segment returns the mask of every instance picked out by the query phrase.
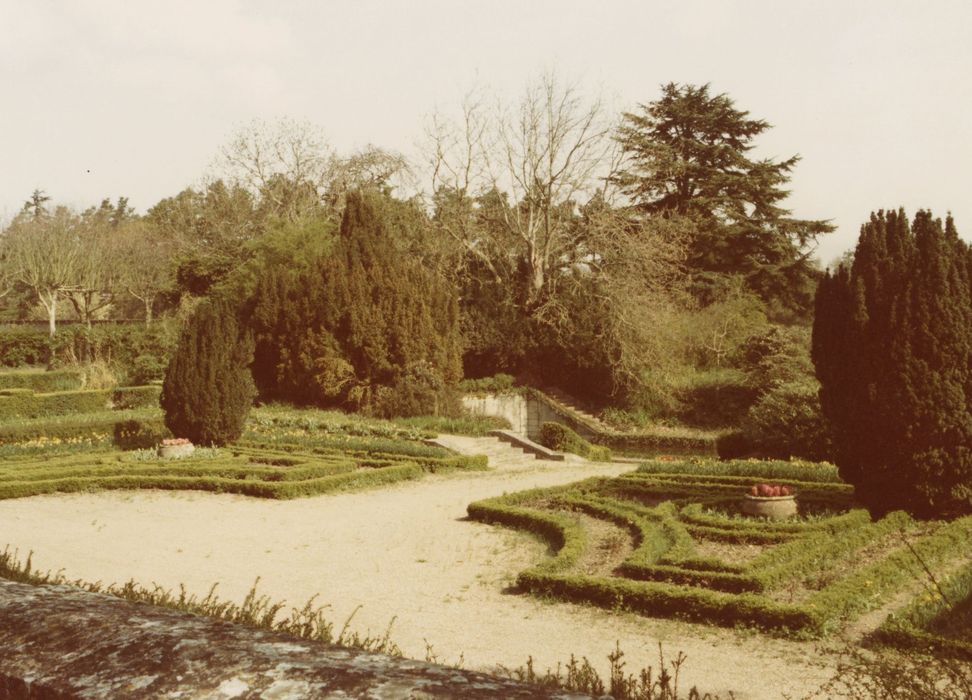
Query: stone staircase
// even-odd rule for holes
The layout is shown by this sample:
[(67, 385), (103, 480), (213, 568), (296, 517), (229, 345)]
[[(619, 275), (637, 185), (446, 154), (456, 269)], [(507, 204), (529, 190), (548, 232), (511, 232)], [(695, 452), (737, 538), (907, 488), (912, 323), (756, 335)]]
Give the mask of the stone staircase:
[(462, 454), (481, 454), (487, 456), (489, 468), (498, 469), (512, 469), (526, 467), (537, 464), (538, 458), (532, 454), (525, 452), (523, 448), (514, 446), (494, 436), (482, 437), (473, 437), (442, 434), (430, 442)]
[(568, 395), (558, 388), (548, 388), (543, 390), (546, 395), (581, 420), (602, 431), (607, 432), (612, 432), (615, 430), (606, 424), (590, 412), (581, 406), (580, 402), (576, 399)]

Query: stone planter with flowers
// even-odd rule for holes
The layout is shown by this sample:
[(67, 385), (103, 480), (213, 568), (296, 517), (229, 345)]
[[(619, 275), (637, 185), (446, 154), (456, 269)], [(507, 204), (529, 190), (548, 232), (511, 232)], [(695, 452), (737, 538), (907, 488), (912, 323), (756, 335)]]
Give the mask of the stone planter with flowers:
[(157, 450), (159, 457), (166, 459), (174, 459), (187, 457), (193, 454), (194, 450), (194, 446), (188, 439), (182, 438), (163, 439)]
[(796, 493), (787, 486), (767, 484), (754, 485), (743, 497), (742, 509), (745, 514), (752, 516), (773, 519), (785, 519), (798, 515), (798, 510), (796, 499)]

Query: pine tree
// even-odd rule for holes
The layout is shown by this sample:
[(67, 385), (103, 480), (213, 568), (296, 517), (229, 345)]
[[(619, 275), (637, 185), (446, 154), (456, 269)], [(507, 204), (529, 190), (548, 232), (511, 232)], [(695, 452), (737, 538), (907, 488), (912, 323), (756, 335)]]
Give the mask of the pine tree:
[(821, 386), (821, 405), (832, 425), (837, 463), (843, 478), (856, 486), (857, 497), (876, 513), (900, 507), (923, 516), (972, 512), (972, 285), (970, 281), (970, 249), (958, 236), (950, 217), (944, 226), (927, 211), (919, 211), (910, 228), (903, 211), (874, 213), (862, 229), (851, 269), (842, 267), (822, 280), (817, 293), (813, 340), (813, 359)]
[(692, 222), (695, 232), (690, 242), (688, 264), (693, 273), (693, 287), (698, 297), (707, 304), (731, 275), (741, 276), (751, 290), (760, 295), (778, 316), (801, 316), (810, 310), (816, 275), (805, 250), (818, 236), (834, 230), (827, 221), (794, 219), (782, 205), (789, 192), (784, 188), (800, 156), (778, 161), (750, 158), (753, 140), (771, 126), (765, 121), (749, 118), (748, 112), (736, 109), (728, 95), (711, 95), (707, 86), (669, 84), (663, 87), (661, 98), (625, 115), (617, 136), (626, 156), (626, 166), (612, 178), (642, 214), (679, 217)]
[(161, 399), (166, 425), (173, 434), (203, 445), (223, 445), (238, 439), (242, 433), (245, 421), (255, 395), (253, 380), (248, 367), (252, 359), (253, 345), (240, 330), (233, 305), (221, 299), (207, 299), (200, 303), (183, 332), (166, 372)]

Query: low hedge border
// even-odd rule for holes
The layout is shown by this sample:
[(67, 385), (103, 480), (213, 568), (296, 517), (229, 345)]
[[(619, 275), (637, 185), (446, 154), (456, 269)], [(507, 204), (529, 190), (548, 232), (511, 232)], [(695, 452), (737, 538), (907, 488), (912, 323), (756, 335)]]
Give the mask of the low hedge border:
[(403, 463), (382, 469), (357, 470), (341, 473), (336, 473), (298, 481), (264, 481), (214, 476), (150, 475), (118, 475), (87, 478), (54, 478), (41, 481), (11, 481), (0, 484), (0, 499), (14, 498), (53, 493), (67, 493), (94, 490), (129, 490), (146, 489), (207, 491), (217, 493), (230, 493), (261, 498), (286, 499), (317, 495), (334, 491), (364, 488), (420, 478), (426, 472), (416, 463)]
[[(571, 495), (561, 490), (541, 489), (470, 504), (468, 511), (472, 519), (528, 530), (544, 538), (556, 552), (553, 558), (519, 574), (517, 582), (526, 591), (609, 607), (621, 607), (661, 617), (675, 616), (713, 624), (732, 625), (743, 623), (768, 629), (785, 630), (806, 637), (820, 637), (833, 631), (846, 620), (878, 606), (914, 578), (914, 556), (909, 549), (897, 549), (879, 561), (852, 572), (815, 593), (801, 604), (779, 604), (759, 595), (754, 589), (776, 584), (802, 572), (811, 560), (826, 555), (826, 547), (834, 540), (825, 529), (815, 535), (815, 546), (807, 549), (804, 542), (793, 542), (790, 563), (774, 568), (753, 567), (751, 571), (709, 573), (710, 587), (680, 586), (657, 580), (667, 574), (670, 582), (699, 583), (706, 577), (692, 575), (691, 569), (657, 564), (649, 580), (593, 577), (566, 573), (582, 554), (585, 546), (583, 528), (562, 514), (532, 510), (529, 502), (571, 500)], [(928, 565), (935, 565), (972, 537), (972, 516), (943, 526), (911, 544)], [(912, 521), (904, 514), (894, 514), (870, 528), (864, 524), (847, 534), (843, 552), (848, 557), (864, 542), (903, 527)], [(610, 513), (614, 517), (625, 521), (629, 516), (623, 507)], [(590, 508), (599, 505), (587, 499)], [(603, 506), (599, 512), (610, 514)]]
[(586, 545), (583, 527), (563, 514), (540, 512), (519, 505), (541, 497), (550, 498), (550, 490), (540, 489), (533, 491), (476, 502), (467, 507), (470, 518), (478, 521), (504, 525), (533, 532), (547, 541), (557, 551), (552, 558), (518, 575), (517, 584), (526, 591), (614, 608), (625, 608), (662, 617), (676, 617), (722, 625), (749, 624), (772, 628), (798, 630), (812, 625), (814, 616), (799, 607), (777, 604), (749, 594), (735, 595), (698, 588), (686, 588), (664, 583), (563, 574), (579, 559)]
[[(919, 598), (901, 610), (891, 615), (873, 635), (869, 642), (892, 646), (899, 649), (904, 648), (972, 662), (972, 639), (958, 639), (937, 634), (931, 629), (937, 619), (952, 612), (948, 603), (936, 591)], [(937, 583), (949, 601), (959, 601), (958, 608), (969, 608), (972, 604), (972, 562)]]
[(106, 409), (109, 405), (111, 392), (107, 390), (78, 390), (49, 393), (23, 393), (0, 397), (0, 420), (26, 419), (57, 416), (66, 414), (98, 412)]
[(113, 408), (117, 410), (127, 410), (154, 407), (158, 407), (161, 393), (161, 386), (155, 385), (147, 385), (143, 386), (120, 387), (111, 391), (111, 403)]
[[(832, 464), (795, 461), (761, 461), (739, 460), (724, 461), (714, 460), (688, 460), (677, 463), (679, 469), (678, 474), (690, 474), (700, 476), (718, 476), (741, 477), (751, 480), (770, 480), (789, 479), (801, 482), (841, 483), (836, 467)], [(673, 474), (673, 462), (654, 460), (640, 465), (636, 473), (647, 474)]]
[(814, 594), (805, 604), (820, 617), (820, 630), (825, 633), (832, 631), (835, 626), (842, 621), (878, 607), (916, 576), (925, 576), (924, 567), (937, 567), (953, 557), (956, 551), (966, 551), (969, 543), (972, 539), (972, 516), (966, 516), (940, 527), (933, 533), (918, 540), (911, 545), (924, 564), (917, 562), (911, 550), (906, 548), (894, 552), (880, 561), (857, 571)]

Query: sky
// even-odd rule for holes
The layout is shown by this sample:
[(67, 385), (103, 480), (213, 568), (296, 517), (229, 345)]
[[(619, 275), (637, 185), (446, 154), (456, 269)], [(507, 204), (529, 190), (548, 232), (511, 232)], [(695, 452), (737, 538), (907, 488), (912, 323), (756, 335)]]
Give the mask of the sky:
[(486, 87), (512, 103), (530, 81), (548, 70), (605, 100), (619, 112), (656, 99), (664, 83), (710, 84), (711, 92), (728, 94), (740, 108), (774, 126), (756, 140), (755, 155), (779, 159), (800, 153), (787, 204), (799, 218), (831, 219), (839, 230), (820, 240), (818, 255), (825, 264), (854, 245), (861, 224), (878, 208), (931, 209), (937, 216), (952, 211), (961, 235), (972, 241), (972, 63), (972, 4), (966, 1), (832, 0), (589, 1), (561, 0), (280, 0), (276, 1), (0, 0), (0, 224), (11, 219), (36, 187), (58, 202), (82, 208), (125, 195), (139, 212), (203, 179), (221, 146), (251, 120), (287, 117), (317, 125), (340, 153), (371, 144), (415, 156), (431, 113), (453, 109), (473, 86)]

